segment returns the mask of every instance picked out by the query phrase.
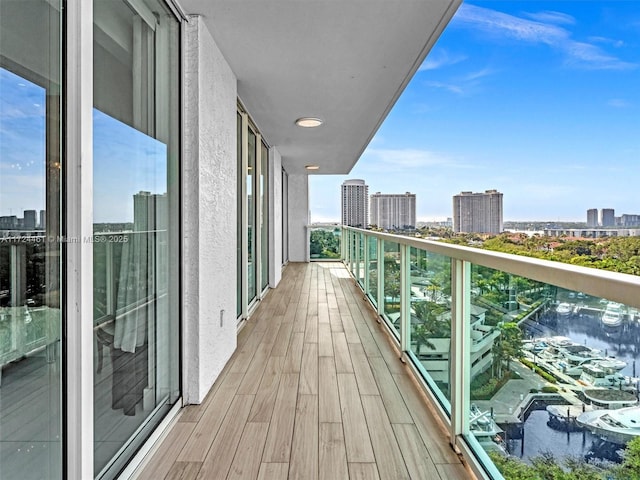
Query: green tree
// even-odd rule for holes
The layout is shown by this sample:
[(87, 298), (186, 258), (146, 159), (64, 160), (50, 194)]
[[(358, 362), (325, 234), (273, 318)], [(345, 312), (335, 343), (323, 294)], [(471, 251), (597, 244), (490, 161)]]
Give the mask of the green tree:
[(510, 322), (500, 325), (500, 336), (495, 340), (492, 352), (497, 369), (497, 376), (501, 378), (503, 374), (503, 367), (509, 370), (511, 359), (522, 356), (522, 332), (516, 322)]

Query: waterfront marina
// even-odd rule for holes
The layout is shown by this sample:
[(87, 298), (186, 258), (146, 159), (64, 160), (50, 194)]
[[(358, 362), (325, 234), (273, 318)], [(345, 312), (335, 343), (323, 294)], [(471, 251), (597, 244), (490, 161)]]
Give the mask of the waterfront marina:
[[(494, 445), (490, 449), (501, 449), (526, 461), (544, 453), (551, 452), (558, 458), (569, 456), (617, 462), (621, 461), (620, 453), (631, 438), (640, 435), (640, 408), (638, 404), (640, 371), (636, 372), (640, 341), (640, 329), (637, 313), (629, 311), (622, 305), (604, 301), (595, 306), (566, 299), (549, 304), (537, 315), (519, 323), (524, 336), (523, 349), (523, 363), (513, 361), (512, 367), (518, 379), (509, 380), (489, 401), (475, 401), (474, 408), (488, 412), (502, 433), (492, 437)], [(555, 383), (550, 382), (532, 368), (555, 379)]]

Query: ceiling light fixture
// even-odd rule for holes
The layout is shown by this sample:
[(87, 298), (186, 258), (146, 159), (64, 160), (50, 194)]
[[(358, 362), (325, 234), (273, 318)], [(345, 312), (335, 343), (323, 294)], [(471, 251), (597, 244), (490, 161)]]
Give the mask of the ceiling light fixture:
[(320, 167), (317, 165), (307, 165), (304, 167), (308, 170), (319, 170)]
[(323, 124), (323, 122), (321, 119), (313, 117), (301, 117), (296, 120), (295, 123), (297, 125), (304, 128), (312, 128), (317, 127)]

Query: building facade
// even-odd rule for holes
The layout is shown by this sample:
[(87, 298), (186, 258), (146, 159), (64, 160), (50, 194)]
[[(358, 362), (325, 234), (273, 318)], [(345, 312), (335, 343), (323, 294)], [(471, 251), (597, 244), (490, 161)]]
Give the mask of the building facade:
[(615, 210), (610, 208), (605, 208), (601, 210), (600, 219), (600, 226), (605, 227), (612, 227), (616, 225)]
[(368, 186), (363, 179), (350, 179), (342, 183), (341, 190), (341, 209), (342, 225), (357, 227), (362, 228), (367, 228), (369, 224), (369, 203)]
[(587, 228), (591, 228), (599, 226), (599, 221), (598, 210), (596, 209), (588, 209), (587, 212)]
[(388, 230), (393, 230), (414, 229), (416, 225), (416, 195), (408, 192), (404, 194), (382, 194), (378, 192), (370, 196), (370, 224)]
[(503, 194), (495, 190), (488, 190), (483, 193), (462, 192), (453, 197), (453, 228), (455, 233), (488, 233), (497, 234), (502, 232), (503, 228)]

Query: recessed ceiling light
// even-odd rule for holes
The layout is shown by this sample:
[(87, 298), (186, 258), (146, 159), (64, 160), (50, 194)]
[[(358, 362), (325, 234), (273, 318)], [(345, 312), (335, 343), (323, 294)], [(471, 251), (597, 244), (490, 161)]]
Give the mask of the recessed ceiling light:
[(323, 121), (321, 119), (313, 117), (301, 117), (303, 118), (298, 118), (295, 122), (295, 124), (301, 127), (308, 128), (318, 127), (318, 126), (322, 125)]
[(308, 170), (319, 170), (320, 167), (317, 165), (307, 165), (304, 167)]

